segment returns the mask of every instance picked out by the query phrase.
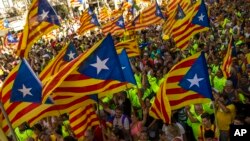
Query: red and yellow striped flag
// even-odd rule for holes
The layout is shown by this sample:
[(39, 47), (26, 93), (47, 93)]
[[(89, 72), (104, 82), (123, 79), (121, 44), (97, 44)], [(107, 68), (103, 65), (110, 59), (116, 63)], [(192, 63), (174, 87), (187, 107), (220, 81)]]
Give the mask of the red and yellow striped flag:
[(121, 53), (123, 49), (125, 49), (128, 56), (129, 57), (141, 56), (140, 55), (140, 50), (138, 44), (136, 40), (132, 39), (133, 40), (129, 40), (121, 42), (120, 42), (116, 44), (115, 45), (117, 53), (119, 54)]
[(68, 95), (72, 96), (72, 95), (76, 96), (93, 94), (93, 93), (111, 94), (127, 89), (127, 83), (124, 77), (121, 67), (114, 45), (111, 35), (108, 35), (107, 37), (97, 43), (93, 46), (86, 52), (70, 62), (61, 70), (48, 81), (43, 88), (43, 104), (52, 92), (55, 95)]
[(156, 119), (160, 119), (165, 123), (171, 123), (171, 109), (168, 98), (163, 91), (166, 89), (166, 83), (162, 83), (162, 85), (161, 85), (159, 90), (156, 95), (153, 103), (150, 109), (149, 114)]
[(79, 35), (82, 35), (88, 31), (92, 30), (98, 27), (99, 26), (100, 26), (98, 19), (96, 15), (97, 14), (92, 13), (94, 14), (90, 15), (90, 17), (87, 17), (78, 29), (77, 32)]
[(231, 75), (232, 57), (233, 58), (232, 54), (233, 48), (233, 39), (231, 38), (233, 38), (231, 35), (230, 41), (228, 45), (227, 52), (223, 60), (222, 69), (222, 70), (224, 77), (229, 78)]
[(78, 140), (84, 139), (84, 136), (87, 130), (88, 130), (95, 126), (100, 125), (100, 123), (97, 115), (95, 111), (93, 103), (89, 105), (85, 106), (87, 107), (80, 108), (69, 113), (69, 119), (71, 128), (73, 131)]
[(167, 19), (165, 23), (163, 25), (163, 31), (164, 35), (168, 36), (170, 38), (172, 31), (174, 26), (178, 20), (176, 19), (176, 15), (178, 11), (177, 10), (178, 3), (179, 3), (184, 12), (184, 13), (188, 13), (190, 8), (189, 2), (185, 1), (175, 0), (177, 1), (170, 1), (172, 2), (168, 4), (167, 9), (167, 16), (166, 14)]
[(133, 22), (128, 25), (127, 25), (126, 29), (129, 30), (136, 30), (136, 31), (145, 29), (146, 27), (150, 27), (149, 26), (163, 23), (164, 19), (164, 17), (160, 8), (157, 3), (155, 3), (150, 6), (144, 9), (140, 14), (140, 15), (135, 18)]
[[(66, 113), (74, 110), (87, 104), (95, 103), (95, 100), (92, 100), (90, 96), (72, 97), (74, 96), (57, 96), (53, 97), (54, 104), (42, 104), (26, 102), (12, 102), (10, 101), (13, 85), (16, 78), (17, 73), (19, 66), (18, 64), (9, 74), (4, 82), (0, 91), (1, 97), (1, 101), (12, 125), (14, 128), (18, 126), (24, 122), (28, 122), (31, 126), (38, 122), (40, 120), (45, 117), (52, 116), (56, 116), (61, 114), (59, 113)], [(2, 124), (2, 128), (5, 133), (7, 133), (10, 131), (6, 121), (7, 120), (3, 119)]]
[(166, 76), (164, 81), (159, 90), (157, 94), (149, 114), (158, 119), (162, 119), (165, 123), (169, 123), (170, 121), (171, 110), (176, 110), (191, 104), (210, 102), (212, 98), (212, 92), (210, 83), (207, 69), (207, 65), (204, 53), (200, 52), (187, 58), (181, 61), (175, 65), (171, 69)]
[(99, 20), (101, 21), (105, 21), (109, 19), (111, 15), (111, 13), (109, 9), (105, 6), (101, 8), (99, 15)]
[(176, 47), (182, 50), (185, 50), (188, 46), (190, 40), (194, 35), (203, 31), (209, 30), (209, 22), (210, 22), (208, 18), (206, 7), (203, 0), (200, 0), (194, 4), (191, 9), (188, 10), (188, 12), (185, 17), (175, 24), (175, 26), (172, 32), (172, 35), (174, 40), (176, 44)]
[(28, 57), (28, 53), (32, 47), (34, 43), (44, 35), (48, 33), (54, 29), (59, 27), (60, 23), (58, 18), (54, 10), (47, 0), (33, 0), (33, 1), (28, 12), (26, 23), (25, 25), (18, 45), (16, 54), (21, 57), (25, 57), (26, 58)]

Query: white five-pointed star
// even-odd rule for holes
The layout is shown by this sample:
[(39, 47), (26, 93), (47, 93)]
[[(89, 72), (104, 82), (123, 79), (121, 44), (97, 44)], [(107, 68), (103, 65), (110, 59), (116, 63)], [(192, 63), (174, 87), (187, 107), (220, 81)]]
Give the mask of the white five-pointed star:
[(121, 19), (120, 21), (119, 19), (118, 24), (122, 26), (123, 25), (123, 21)]
[(67, 54), (69, 58), (69, 60), (74, 59), (75, 52), (74, 54), (71, 50), (69, 54)]
[(20, 91), (23, 95), (23, 99), (26, 95), (30, 95), (33, 96), (30, 91), (32, 88), (26, 88), (26, 87), (23, 83), (22, 88), (23, 89), (18, 89), (18, 91)]
[(12, 43), (14, 40), (15, 39), (11, 36), (9, 36), (8, 38)]
[(42, 14), (39, 16), (41, 16), (41, 20), (43, 20), (48, 17), (49, 11), (47, 11), (47, 12), (43, 10)]
[(191, 83), (189, 87), (190, 88), (195, 85), (199, 87), (199, 82), (203, 80), (205, 78), (198, 78), (197, 75), (196, 73), (194, 77), (192, 78), (194, 79), (186, 79)]
[(126, 67), (122, 67), (122, 70), (126, 69)]
[(87, 12), (90, 14), (88, 15), (92, 15), (92, 12), (91, 11)]
[(95, 19), (93, 17), (91, 20), (92, 23), (95, 23)]
[(157, 10), (157, 14), (159, 15), (161, 13), (160, 10)]
[(182, 17), (182, 13), (180, 12), (178, 12), (178, 17)]
[(95, 64), (91, 64), (91, 66), (95, 67), (97, 70), (97, 76), (101, 71), (102, 70), (104, 69), (109, 70), (109, 69), (106, 65), (106, 64), (109, 59), (110, 58), (107, 58), (103, 60), (100, 59), (98, 55), (97, 57), (97, 62)]
[(201, 15), (197, 18), (199, 18), (199, 21), (203, 21), (203, 20), (205, 16), (205, 14), (204, 16), (201, 12)]

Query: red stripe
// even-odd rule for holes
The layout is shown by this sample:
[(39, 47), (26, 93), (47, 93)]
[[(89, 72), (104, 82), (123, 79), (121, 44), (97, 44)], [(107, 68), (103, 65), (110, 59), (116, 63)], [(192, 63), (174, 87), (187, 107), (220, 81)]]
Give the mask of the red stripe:
[(176, 76), (168, 77), (166, 81), (167, 84), (172, 83), (178, 82), (182, 79), (184, 75), (180, 75)]
[(180, 63), (175, 66), (171, 71), (172, 73), (172, 71), (184, 68), (191, 67), (197, 59), (198, 58), (193, 58), (195, 59), (190, 59)]
[[(57, 92), (67, 92), (78, 93), (82, 93), (92, 91), (98, 91), (98, 90), (103, 88), (105, 86), (110, 84), (108, 83), (112, 83), (113, 80), (105, 80), (101, 82), (93, 85), (90, 85), (78, 87), (59, 87), (54, 91)], [(113, 88), (112, 86), (108, 87), (111, 88), (111, 87)], [(86, 85), (85, 83), (84, 85)]]
[(183, 50), (183, 48), (187, 47), (189, 42), (189, 40), (186, 40), (183, 44), (179, 45), (177, 45), (179, 49)]
[(169, 95), (175, 95), (182, 94), (188, 91), (184, 89), (180, 87), (181, 88), (167, 88), (166, 90), (166, 94)]
[[(165, 103), (169, 101), (164, 101), (164, 98), (162, 97), (166, 96), (162, 94), (164, 94), (163, 90), (164, 91), (162, 87), (161, 89), (161, 94), (160, 92), (161, 96), (161, 104), (162, 102), (161, 106), (161, 110), (163, 114), (165, 121), (165, 122), (169, 122), (169, 116), (166, 110), (167, 110), (167, 108), (171, 108), (169, 107), (165, 107)], [(171, 109), (168, 109), (168, 111), (169, 110)]]
[[(192, 94), (194, 95), (189, 95), (181, 99), (177, 100), (171, 100), (169, 101), (171, 106), (174, 106), (182, 104), (182, 103), (190, 100), (194, 100), (198, 98), (204, 98), (202, 95), (198, 94)], [(199, 101), (196, 102), (199, 103)]]
[(86, 75), (80, 74), (81, 73), (77, 74), (70, 74), (70, 75), (66, 77), (64, 81), (77, 81), (90, 79), (92, 78)]

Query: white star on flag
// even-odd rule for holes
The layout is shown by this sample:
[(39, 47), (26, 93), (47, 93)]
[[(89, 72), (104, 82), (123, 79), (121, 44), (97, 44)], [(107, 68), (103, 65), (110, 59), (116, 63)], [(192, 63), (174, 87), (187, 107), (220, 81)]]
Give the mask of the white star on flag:
[(199, 18), (199, 21), (203, 21), (203, 20), (205, 16), (205, 14), (204, 16), (201, 12), (201, 15), (197, 18)]
[(182, 13), (180, 12), (178, 12), (178, 17), (182, 17)]
[(122, 26), (123, 25), (123, 21), (121, 19), (120, 21), (119, 19), (118, 24)]
[(92, 23), (95, 23), (95, 19), (93, 17), (91, 20)]
[(26, 87), (23, 83), (22, 88), (23, 89), (18, 89), (18, 91), (19, 91), (23, 94), (23, 98), (27, 95), (33, 96), (30, 91), (32, 88), (26, 88)]
[(161, 13), (160, 10), (157, 10), (157, 14), (159, 15)]
[(69, 58), (69, 60), (76, 58), (74, 57), (75, 53), (74, 54), (71, 50), (69, 54), (67, 54)]
[(191, 83), (189, 87), (190, 88), (195, 85), (198, 87), (199, 87), (199, 82), (203, 80), (205, 78), (198, 78), (196, 73), (194, 77), (192, 78), (194, 79), (186, 79)]
[(126, 67), (122, 67), (122, 70), (126, 69)]
[(102, 70), (104, 69), (109, 70), (109, 69), (106, 65), (106, 64), (109, 59), (110, 58), (107, 58), (103, 60), (100, 59), (98, 55), (97, 57), (97, 62), (95, 64), (91, 64), (91, 66), (95, 67), (97, 70), (97, 76), (101, 71)]
[(87, 13), (90, 15), (94, 14), (90, 11)]
[(39, 16), (41, 16), (41, 20), (43, 20), (48, 17), (49, 11), (47, 11), (47, 12), (43, 10), (42, 14)]
[(8, 40), (12, 42), (14, 41), (14, 38), (12, 36), (8, 36)]

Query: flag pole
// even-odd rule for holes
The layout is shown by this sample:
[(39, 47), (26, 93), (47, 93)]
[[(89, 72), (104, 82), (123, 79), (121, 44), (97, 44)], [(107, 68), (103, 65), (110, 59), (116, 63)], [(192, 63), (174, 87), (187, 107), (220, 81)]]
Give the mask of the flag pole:
[(12, 135), (13, 135), (13, 139), (14, 141), (18, 141), (17, 138), (17, 137), (11, 124), (8, 116), (1, 101), (0, 102), (0, 107), (3, 114), (5, 118), (5, 120), (6, 120), (9, 127)]

